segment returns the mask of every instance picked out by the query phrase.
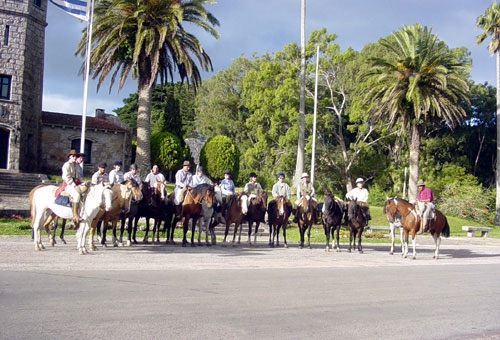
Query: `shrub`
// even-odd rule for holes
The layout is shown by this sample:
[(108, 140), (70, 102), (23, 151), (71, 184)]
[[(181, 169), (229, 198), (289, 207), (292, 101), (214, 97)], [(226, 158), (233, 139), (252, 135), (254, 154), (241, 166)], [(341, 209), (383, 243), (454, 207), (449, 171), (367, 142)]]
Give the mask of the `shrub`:
[(228, 169), (231, 170), (233, 180), (237, 182), (239, 171), (240, 154), (238, 149), (231, 139), (222, 135), (216, 135), (207, 140), (200, 153), (200, 163), (205, 169), (207, 175), (213, 178), (219, 179), (223, 178), (224, 170)]
[(187, 154), (187, 147), (183, 147), (179, 138), (172, 134), (168, 132), (159, 132), (151, 135), (151, 157), (153, 164), (159, 165), (162, 169), (167, 170), (171, 170), (183, 160)]

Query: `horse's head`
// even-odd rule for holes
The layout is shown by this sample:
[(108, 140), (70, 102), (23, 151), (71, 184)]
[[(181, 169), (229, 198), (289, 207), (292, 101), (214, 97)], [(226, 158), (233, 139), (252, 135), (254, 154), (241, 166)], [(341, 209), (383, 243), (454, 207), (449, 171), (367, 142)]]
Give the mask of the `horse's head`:
[(333, 198), (329, 192), (325, 191), (324, 198), (324, 202), (323, 204), (324, 208), (324, 212), (327, 213), (331, 212), (334, 210), (334, 206), (335, 202)]
[(350, 219), (355, 218), (358, 214), (358, 210), (359, 212), (360, 208), (357, 203), (357, 199), (353, 199), (355, 200), (348, 200), (348, 208), (347, 206), (348, 218)]
[(385, 202), (384, 201), (383, 212), (387, 217), (388, 221), (392, 224), (398, 215), (399, 215), (397, 207), (397, 199), (395, 198), (387, 198)]
[(213, 204), (215, 195), (215, 190), (213, 186), (207, 184), (207, 187), (203, 195), (203, 200), (208, 208), (211, 208)]
[[(107, 184), (101, 183), (102, 184), (97, 184), (92, 186), (89, 190), (89, 193), (93, 191), (94, 193), (95, 198), (94, 199), (99, 201), (99, 205), (106, 211), (110, 211), (112, 208), (113, 195), (113, 191), (111, 187)], [(88, 196), (87, 199), (89, 199)]]
[(308, 195), (303, 195), (300, 200), (300, 202), (299, 204), (301, 208), (303, 213), (308, 213), (310, 209), (310, 201), (311, 197)]
[(248, 212), (248, 195), (244, 193), (242, 193), (237, 199), (241, 207), (241, 211), (243, 215), (246, 215)]

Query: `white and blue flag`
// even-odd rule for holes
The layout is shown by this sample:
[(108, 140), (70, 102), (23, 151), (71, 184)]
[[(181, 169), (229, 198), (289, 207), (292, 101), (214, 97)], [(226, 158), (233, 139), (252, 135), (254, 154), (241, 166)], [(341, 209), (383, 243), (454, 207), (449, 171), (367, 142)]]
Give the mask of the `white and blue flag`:
[(85, 21), (88, 21), (88, 2), (85, 0), (50, 0), (52, 3), (69, 14), (78, 18)]

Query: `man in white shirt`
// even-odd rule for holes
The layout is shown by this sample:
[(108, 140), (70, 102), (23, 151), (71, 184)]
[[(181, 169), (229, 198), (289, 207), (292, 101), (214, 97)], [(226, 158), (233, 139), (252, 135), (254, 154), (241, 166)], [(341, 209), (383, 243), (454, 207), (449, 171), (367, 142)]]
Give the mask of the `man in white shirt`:
[(354, 188), (345, 195), (348, 200), (352, 200), (356, 199), (358, 205), (362, 207), (366, 217), (367, 221), (367, 225), (368, 225), (368, 221), (371, 220), (368, 203), (367, 204), (369, 194), (367, 189), (363, 187), (364, 185), (364, 179), (362, 178), (357, 178), (356, 181), (356, 187)]

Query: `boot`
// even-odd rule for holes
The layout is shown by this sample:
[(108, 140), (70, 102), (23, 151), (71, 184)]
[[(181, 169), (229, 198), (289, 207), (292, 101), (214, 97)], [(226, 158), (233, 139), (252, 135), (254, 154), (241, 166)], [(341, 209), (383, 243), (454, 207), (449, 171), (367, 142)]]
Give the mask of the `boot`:
[(79, 214), (79, 204), (78, 202), (74, 202), (72, 203), (73, 219), (77, 227), (80, 222), (81, 220)]
[(425, 218), (423, 220), (423, 225), (424, 229), (423, 232), (427, 232), (429, 231), (429, 227), (428, 220), (429, 219)]

